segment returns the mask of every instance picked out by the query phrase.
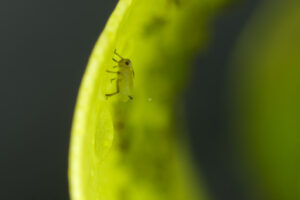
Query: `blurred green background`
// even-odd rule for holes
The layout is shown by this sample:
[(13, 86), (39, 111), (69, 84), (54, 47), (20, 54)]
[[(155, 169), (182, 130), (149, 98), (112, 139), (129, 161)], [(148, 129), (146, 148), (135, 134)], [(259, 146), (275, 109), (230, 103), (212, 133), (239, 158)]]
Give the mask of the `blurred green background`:
[(233, 83), (232, 87), (236, 89), (234, 97), (236, 105), (232, 105), (235, 112), (234, 117), (235, 137), (237, 144), (236, 151), (238, 155), (237, 162), (242, 163), (241, 176), (251, 199), (300, 199), (300, 159), (299, 155), (300, 151), (300, 84), (300, 22), (300, 1), (277, 1), (270, 4), (267, 0), (256, 12), (238, 41), (234, 59), (235, 70), (230, 76)]

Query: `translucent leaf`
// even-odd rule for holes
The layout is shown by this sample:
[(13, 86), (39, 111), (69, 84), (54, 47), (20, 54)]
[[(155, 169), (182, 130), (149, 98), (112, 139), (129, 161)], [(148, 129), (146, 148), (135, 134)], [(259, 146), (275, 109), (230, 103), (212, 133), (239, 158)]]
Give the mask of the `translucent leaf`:
[[(71, 200), (103, 200), (180, 200), (205, 199), (203, 187), (195, 179), (196, 174), (190, 162), (184, 138), (184, 131), (180, 117), (179, 96), (185, 84), (188, 74), (191, 61), (197, 50), (202, 47), (206, 39), (207, 24), (215, 10), (223, 2), (216, 0), (185, 0), (120, 0), (111, 16), (92, 53), (81, 86), (76, 107), (72, 130), (69, 167), (70, 190)], [(125, 101), (118, 94), (106, 99), (105, 94), (116, 91), (116, 84), (110, 81), (114, 75), (105, 71), (110, 70), (116, 64), (112, 60), (115, 49), (124, 57), (132, 61), (135, 72), (133, 100)]]

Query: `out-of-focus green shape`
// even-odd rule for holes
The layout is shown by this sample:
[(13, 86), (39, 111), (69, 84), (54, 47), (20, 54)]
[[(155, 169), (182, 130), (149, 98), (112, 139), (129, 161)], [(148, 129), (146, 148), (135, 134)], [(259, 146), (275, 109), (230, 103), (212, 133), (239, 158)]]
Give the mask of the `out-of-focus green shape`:
[[(115, 10), (112, 14), (91, 55), (81, 86), (76, 107), (72, 129), (69, 164), (69, 174), (70, 194), (72, 200), (182, 200), (205, 199), (203, 186), (197, 183), (194, 171), (191, 166), (183, 134), (181, 110), (178, 97), (184, 86), (192, 59), (198, 49), (203, 46), (207, 36), (208, 23), (218, 7), (223, 4), (223, 0), (120, 0)], [(116, 70), (111, 67), (116, 64), (112, 61), (114, 49), (123, 57), (131, 59), (135, 73), (135, 90), (132, 101), (123, 102), (116, 96), (106, 99), (104, 94), (115, 92), (115, 83), (110, 81), (112, 75), (105, 70)]]
[(236, 125), (238, 126), (238, 141), (241, 152), (240, 157), (245, 165), (245, 180), (251, 187), (251, 199), (276, 200), (293, 200), (300, 199), (300, 1), (284, 0), (279, 1), (266, 1), (258, 11), (246, 30), (244, 35), (241, 39), (239, 48), (237, 50), (236, 59), (237, 73), (234, 75), (238, 89)]

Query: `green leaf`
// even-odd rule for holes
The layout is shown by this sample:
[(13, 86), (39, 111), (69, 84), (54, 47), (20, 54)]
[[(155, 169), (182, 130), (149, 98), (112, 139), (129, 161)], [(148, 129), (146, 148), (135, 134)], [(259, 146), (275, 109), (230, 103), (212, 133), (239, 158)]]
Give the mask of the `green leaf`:
[[(69, 166), (70, 192), (72, 200), (94, 200), (98, 199), (113, 200), (167, 200), (206, 199), (203, 187), (195, 177), (196, 173), (190, 161), (184, 137), (183, 123), (180, 115), (179, 96), (186, 83), (192, 59), (198, 49), (204, 45), (207, 38), (208, 23), (215, 11), (223, 2), (218, 0), (120, 0), (110, 18), (91, 55), (80, 89), (73, 122), (70, 151)], [(121, 56), (131, 59), (135, 73), (133, 100), (124, 103), (118, 94), (107, 99), (104, 95), (115, 91), (115, 84), (110, 81), (112, 74), (105, 72), (115, 64), (112, 60), (115, 48)]]

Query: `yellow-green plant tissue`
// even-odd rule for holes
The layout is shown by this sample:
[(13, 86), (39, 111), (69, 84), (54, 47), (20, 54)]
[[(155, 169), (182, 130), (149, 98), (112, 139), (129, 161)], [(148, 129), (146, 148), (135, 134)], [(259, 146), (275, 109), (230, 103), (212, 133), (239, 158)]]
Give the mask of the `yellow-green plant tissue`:
[[(184, 138), (183, 117), (179, 118), (178, 98), (183, 90), (188, 76), (190, 65), (194, 56), (204, 45), (208, 38), (209, 23), (219, 7), (224, 4), (224, 0), (120, 0), (108, 21), (90, 57), (86, 71), (83, 78), (78, 97), (72, 127), (69, 162), (69, 175), (70, 195), (72, 200), (180, 200), (207, 199), (207, 195), (199, 177), (195, 178), (196, 171), (191, 163)], [(116, 75), (107, 71), (117, 71), (116, 62), (112, 58), (119, 61), (119, 57), (114, 53), (115, 49), (120, 56), (130, 59), (134, 71), (133, 86), (130, 91), (130, 99), (116, 93)], [(121, 94), (128, 94), (125, 83), (121, 89)], [(105, 94), (114, 94), (109, 97)]]

